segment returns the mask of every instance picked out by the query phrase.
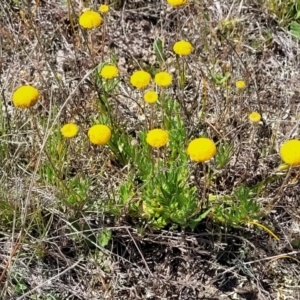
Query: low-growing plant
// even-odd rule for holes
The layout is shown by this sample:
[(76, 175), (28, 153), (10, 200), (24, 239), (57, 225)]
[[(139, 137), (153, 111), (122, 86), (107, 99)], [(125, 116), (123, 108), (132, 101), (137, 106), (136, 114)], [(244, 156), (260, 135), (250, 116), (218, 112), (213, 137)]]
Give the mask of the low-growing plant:
[[(233, 191), (232, 195), (227, 195), (223, 197), (217, 197), (219, 203), (216, 207), (213, 214), (213, 218), (218, 221), (226, 224), (230, 226), (237, 227), (242, 225), (240, 224), (247, 224), (255, 220), (259, 220), (263, 215), (260, 207), (256, 200), (257, 192), (257, 187), (252, 188), (242, 185)], [(211, 197), (211, 201), (215, 197)]]
[(300, 17), (300, 1), (298, 0), (289, 0), (285, 1), (279, 0), (270, 0), (266, 1), (266, 6), (269, 11), (275, 15), (280, 25), (286, 27), (292, 35), (299, 39), (300, 37), (300, 25), (299, 21)]
[(279, 21), (280, 25), (286, 26), (287, 25), (292, 21), (298, 20), (300, 17), (300, 1), (298, 0), (285, 0), (287, 1), (279, 0), (268, 0), (264, 3), (269, 10), (276, 15)]
[[(155, 37), (150, 60), (132, 57), (124, 60), (104, 44), (113, 37), (109, 30), (110, 12), (108, 5), (84, 9), (80, 13), (67, 1), (66, 6), (72, 35), (80, 52), (75, 49), (76, 59), (83, 55), (86, 59), (75, 77), (86, 72), (74, 89), (72, 79), (65, 80), (54, 72), (51, 59), (42, 50), (48, 70), (21, 79), (12, 93), (12, 103), (17, 113), (10, 120), (10, 115), (0, 111), (0, 160), (8, 171), (12, 163), (12, 156), (19, 153), (19, 149), (12, 151), (14, 143), (20, 146), (26, 138), (26, 150), (15, 156), (26, 187), (20, 195), (7, 192), (10, 188), (15, 189), (15, 184), (6, 184), (11, 176), (4, 172), (0, 180), (0, 209), (0, 228), (13, 227), (11, 252), (0, 277), (0, 281), (11, 271), (16, 296), (27, 292), (27, 285), (22, 276), (11, 267), (15, 253), (22, 251), (21, 242), (37, 238), (38, 243), (28, 243), (36, 256), (44, 259), (47, 253), (46, 236), (55, 227), (55, 239), (66, 230), (71, 240), (83, 247), (97, 255), (115, 247), (113, 226), (126, 222), (140, 234), (163, 229), (182, 231), (201, 230), (205, 219), (222, 230), (226, 227), (236, 228), (254, 226), (264, 230), (277, 240), (276, 234), (264, 223), (277, 200), (283, 193), (287, 184), (297, 182), (299, 174), (291, 179), (300, 163), (299, 140), (294, 139), (280, 145), (275, 122), (272, 138), (263, 135), (260, 131), (271, 119), (267, 119), (260, 106), (259, 88), (258, 75), (244, 64), (244, 49), (253, 51), (259, 57), (273, 32), (261, 30), (262, 46), (256, 38), (246, 39), (243, 26), (247, 18), (231, 17), (231, 11), (225, 19), (222, 15), (216, 23), (197, 1), (167, 0), (173, 20), (177, 35)], [(287, 26), (294, 35), (298, 36), (299, 1), (268, 0), (263, 5), (276, 16), (280, 24)], [(202, 23), (198, 36), (193, 36), (175, 24), (186, 7), (194, 9)], [(38, 47), (44, 48), (34, 22), (34, 13), (27, 10), (31, 20), (21, 11), (20, 25), (27, 34), (36, 38)], [(271, 169), (278, 149), (284, 164), (279, 171), (272, 173)], [(54, 87), (49, 88), (45, 75), (48, 71), (54, 80)], [(272, 194), (272, 185), (276, 185), (274, 198), (266, 204), (267, 195)], [(64, 225), (58, 229), (54, 226), (54, 216)], [(250, 178), (260, 164), (265, 164), (254, 178)], [(115, 10), (124, 5), (118, 0), (114, 5)], [(52, 195), (44, 199), (44, 188)], [(293, 239), (294, 247), (299, 247), (298, 239)], [(1, 106), (7, 106), (1, 95)], [(20, 142), (10, 141), (11, 135)], [(75, 101), (83, 97), (82, 105)], [(106, 228), (106, 221), (114, 224)], [(247, 164), (256, 163), (254, 169)], [(193, 14), (190, 19), (198, 21)], [(15, 240), (15, 229), (19, 236)]]

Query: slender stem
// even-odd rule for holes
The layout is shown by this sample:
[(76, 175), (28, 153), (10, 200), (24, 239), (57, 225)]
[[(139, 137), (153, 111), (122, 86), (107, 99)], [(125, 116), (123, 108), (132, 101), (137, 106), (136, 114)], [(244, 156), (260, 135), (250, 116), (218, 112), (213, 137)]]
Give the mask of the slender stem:
[(103, 27), (102, 36), (101, 55), (101, 59), (103, 62), (104, 56), (104, 46), (105, 42), (106, 30), (107, 23), (106, 16), (104, 16), (103, 19), (103, 25), (102, 29)]
[(154, 115), (154, 109), (152, 104), (151, 103), (150, 108), (151, 112), (149, 113), (151, 114), (150, 117), (150, 130), (154, 128), (153, 127), (154, 121), (153, 123)]
[(286, 184), (287, 184), (291, 174), (292, 168), (292, 166), (290, 166), (286, 176), (276, 195), (273, 200), (272, 199), (268, 205), (267, 209), (269, 210), (273, 209), (273, 208), (278, 201), (280, 200), (280, 195), (281, 197), (284, 188)]
[(207, 199), (206, 195), (208, 186), (207, 185), (207, 179), (206, 166), (205, 162), (202, 163), (203, 169), (204, 185), (202, 197), (202, 202), (204, 203), (205, 201), (207, 206), (208, 206), (208, 200), (206, 201), (206, 197)]
[[(78, 199), (82, 200), (80, 196), (81, 195), (75, 194), (73, 190), (67, 187), (63, 180), (63, 175), (60, 171), (56, 169), (55, 165), (52, 160), (46, 148), (46, 146), (43, 150), (47, 157), (48, 161), (50, 164), (52, 169), (59, 181), (65, 191), (73, 195), (76, 199), (80, 198)], [(32, 110), (30, 110), (31, 118), (32, 116), (33, 125), (37, 133), (38, 137), (40, 141), (44, 141), (43, 140), (40, 133), (35, 116)]]
[(200, 117), (200, 121), (205, 118), (206, 113), (207, 101), (207, 82), (204, 76), (202, 80), (203, 86), (203, 95), (202, 108)]
[(164, 112), (165, 108), (165, 90), (166, 89), (162, 88), (161, 93), (161, 100), (162, 116), (162, 127), (165, 128), (165, 110)]
[(257, 130), (257, 124), (253, 124), (252, 132), (250, 138), (250, 143), (252, 146)]
[(229, 92), (230, 84), (229, 86), (227, 79), (226, 82), (226, 104), (225, 113), (230, 110), (230, 99)]

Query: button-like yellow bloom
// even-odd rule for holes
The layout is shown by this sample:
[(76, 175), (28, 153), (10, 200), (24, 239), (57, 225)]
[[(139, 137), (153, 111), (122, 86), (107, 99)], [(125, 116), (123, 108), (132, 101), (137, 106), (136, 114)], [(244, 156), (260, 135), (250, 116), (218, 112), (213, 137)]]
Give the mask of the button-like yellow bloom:
[(19, 87), (13, 94), (12, 100), (15, 106), (22, 109), (26, 108), (30, 108), (35, 105), (38, 101), (39, 97), (39, 92), (36, 88), (29, 85), (26, 85)]
[(105, 79), (111, 79), (117, 77), (119, 73), (119, 71), (117, 67), (112, 65), (107, 65), (103, 67), (100, 73), (100, 76), (104, 78)]
[(245, 89), (246, 85), (244, 80), (240, 80), (236, 81), (236, 87), (237, 89), (241, 90)]
[(140, 70), (142, 71), (137, 71), (132, 74), (130, 79), (130, 83), (135, 87), (139, 89), (141, 89), (146, 88), (149, 84), (151, 80), (151, 75), (147, 72)]
[(68, 123), (64, 125), (61, 129), (61, 134), (66, 138), (72, 138), (76, 136), (79, 130), (79, 127), (75, 124), (72, 123)]
[(111, 131), (109, 127), (105, 125), (93, 125), (88, 131), (88, 136), (91, 143), (97, 145), (104, 145), (108, 143), (111, 137)]
[(185, 56), (189, 55), (193, 50), (193, 46), (187, 41), (182, 40), (177, 42), (176, 42), (173, 47), (173, 51), (178, 55)]
[(292, 166), (296, 166), (300, 165), (300, 140), (294, 139), (286, 141), (281, 147), (280, 150), (280, 155), (283, 161), (288, 164)]
[(145, 92), (143, 97), (145, 102), (150, 103), (148, 104), (152, 104), (155, 103), (158, 99), (158, 95), (155, 91), (151, 90)]
[(150, 146), (157, 148), (159, 148), (165, 145), (169, 141), (169, 137), (167, 132), (165, 130), (159, 129), (152, 129), (154, 130), (150, 130), (147, 134), (146, 141)]
[(99, 7), (99, 11), (104, 14), (108, 12), (109, 10), (109, 6), (107, 5), (100, 5)]
[(92, 10), (88, 10), (84, 12), (83, 12), (79, 18), (79, 24), (85, 29), (92, 29), (97, 27), (101, 25), (102, 21), (102, 19), (99, 13)]
[(169, 86), (172, 82), (172, 75), (167, 72), (160, 72), (156, 74), (154, 80), (157, 85), (161, 87), (165, 87)]
[(259, 123), (261, 119), (261, 117), (260, 113), (256, 112), (253, 112), (249, 114), (249, 120), (253, 123)]
[(188, 155), (190, 156), (191, 160), (198, 162), (204, 162), (210, 160), (216, 153), (216, 147), (214, 143), (211, 139), (207, 138), (199, 138), (192, 140), (189, 144), (187, 150)]
[(177, 6), (181, 6), (186, 4), (187, 0), (167, 0), (167, 1), (169, 5), (177, 7)]

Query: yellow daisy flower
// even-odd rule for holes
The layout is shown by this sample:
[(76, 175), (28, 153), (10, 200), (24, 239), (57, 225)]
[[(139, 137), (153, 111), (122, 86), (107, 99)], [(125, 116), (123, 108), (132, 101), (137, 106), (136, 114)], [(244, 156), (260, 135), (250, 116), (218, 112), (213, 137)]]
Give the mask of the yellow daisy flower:
[(97, 145), (104, 145), (108, 143), (111, 137), (111, 131), (109, 127), (105, 125), (93, 125), (88, 131), (88, 136), (91, 143)]
[(240, 90), (241, 90), (245, 89), (246, 85), (244, 80), (239, 80), (234, 84), (236, 84), (236, 88)]
[(178, 55), (185, 56), (189, 55), (193, 50), (193, 46), (187, 41), (182, 40), (177, 42), (176, 42), (173, 47), (173, 51)]
[(99, 13), (91, 10), (86, 10), (88, 11), (83, 12), (79, 18), (79, 25), (85, 29), (92, 29), (97, 27), (101, 25), (102, 21), (102, 19)]
[(169, 141), (169, 137), (167, 132), (161, 129), (153, 129), (148, 132), (146, 137), (146, 141), (150, 146), (155, 148), (159, 148), (165, 145)]
[(156, 74), (154, 80), (157, 85), (161, 87), (165, 87), (169, 86), (172, 82), (172, 75), (167, 72), (160, 72)]
[(106, 65), (101, 69), (100, 76), (103, 77), (105, 79), (111, 79), (117, 77), (119, 73), (119, 71), (117, 67), (112, 65)]
[(38, 101), (39, 97), (39, 91), (34, 87), (29, 85), (25, 85), (20, 87), (13, 93), (12, 100), (15, 106), (22, 109), (26, 108), (30, 108), (35, 105)]
[(130, 78), (130, 83), (135, 87), (139, 89), (142, 89), (148, 86), (151, 80), (151, 75), (147, 72), (140, 70), (142, 71), (137, 71), (132, 74)]
[(109, 10), (109, 6), (107, 5), (100, 5), (99, 7), (99, 11), (104, 14), (108, 12)]
[(253, 112), (249, 114), (249, 120), (253, 123), (259, 123), (261, 119), (261, 117), (260, 113), (256, 112)]
[(281, 147), (280, 150), (280, 155), (283, 161), (288, 164), (292, 166), (296, 166), (300, 165), (300, 140), (294, 139), (286, 141)]
[(158, 95), (155, 91), (151, 90), (145, 92), (143, 97), (145, 102), (150, 103), (148, 104), (152, 104), (155, 103), (158, 99)]
[(188, 0), (167, 0), (168, 4), (175, 7), (185, 5), (187, 1)]
[(75, 124), (72, 123), (68, 123), (64, 125), (61, 129), (61, 134), (66, 138), (72, 138), (76, 136), (79, 130), (79, 127)]
[(210, 160), (216, 153), (216, 147), (214, 143), (211, 139), (207, 138), (199, 138), (192, 140), (189, 144), (187, 150), (188, 155), (190, 156), (191, 160), (198, 162), (204, 162)]

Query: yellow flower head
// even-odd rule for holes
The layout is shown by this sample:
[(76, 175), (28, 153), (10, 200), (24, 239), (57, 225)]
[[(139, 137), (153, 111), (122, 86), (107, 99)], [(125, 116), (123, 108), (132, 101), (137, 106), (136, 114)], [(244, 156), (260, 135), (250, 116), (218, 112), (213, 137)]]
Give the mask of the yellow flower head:
[(107, 5), (100, 5), (99, 7), (99, 11), (104, 14), (108, 12), (109, 10), (109, 6)]
[(161, 129), (152, 129), (154, 130), (150, 130), (147, 134), (146, 141), (150, 146), (157, 148), (159, 148), (165, 145), (169, 141), (169, 137), (167, 132)]
[(260, 113), (256, 112), (253, 112), (249, 114), (249, 119), (252, 123), (256, 123), (260, 122), (261, 118), (261, 117)]
[(245, 81), (243, 80), (240, 80), (236, 81), (236, 87), (237, 89), (242, 90), (246, 87)]
[(283, 161), (288, 164), (292, 166), (296, 166), (300, 165), (300, 140), (294, 139), (286, 141), (281, 147), (280, 150), (280, 155)]
[(83, 12), (79, 18), (79, 24), (85, 29), (92, 29), (98, 27), (102, 23), (102, 19), (99, 13), (91, 10), (86, 10), (88, 11)]
[(148, 86), (151, 80), (151, 75), (147, 72), (140, 70), (142, 71), (137, 71), (132, 74), (130, 78), (130, 83), (135, 87), (139, 89), (142, 89)]
[(12, 100), (15, 106), (22, 109), (26, 108), (30, 108), (35, 105), (38, 101), (39, 97), (39, 92), (36, 88), (29, 85), (26, 85), (19, 87), (13, 94)]
[(167, 0), (168, 4), (175, 7), (185, 5), (187, 1), (188, 0)]
[(151, 90), (145, 92), (143, 97), (145, 102), (150, 103), (148, 104), (152, 104), (155, 103), (158, 99), (158, 95), (155, 91)]
[(91, 143), (97, 145), (104, 145), (108, 143), (111, 137), (111, 131), (109, 127), (105, 125), (93, 125), (88, 131), (88, 136)]
[(193, 50), (193, 46), (187, 41), (182, 40), (177, 42), (176, 42), (173, 47), (173, 51), (178, 55), (185, 56), (189, 55)]
[(100, 73), (100, 76), (104, 78), (105, 79), (111, 79), (117, 77), (119, 73), (119, 71), (117, 67), (112, 65), (105, 65), (102, 69)]
[(79, 130), (79, 128), (76, 124), (70, 123), (66, 124), (61, 128), (61, 134), (66, 138), (72, 138), (76, 136)]
[(216, 153), (216, 147), (214, 143), (211, 139), (207, 138), (199, 138), (192, 140), (189, 144), (187, 150), (188, 155), (190, 156), (191, 160), (198, 162), (204, 162), (210, 160)]
[(169, 86), (172, 82), (172, 75), (167, 72), (160, 72), (156, 74), (154, 80), (157, 85), (161, 87), (165, 87)]

